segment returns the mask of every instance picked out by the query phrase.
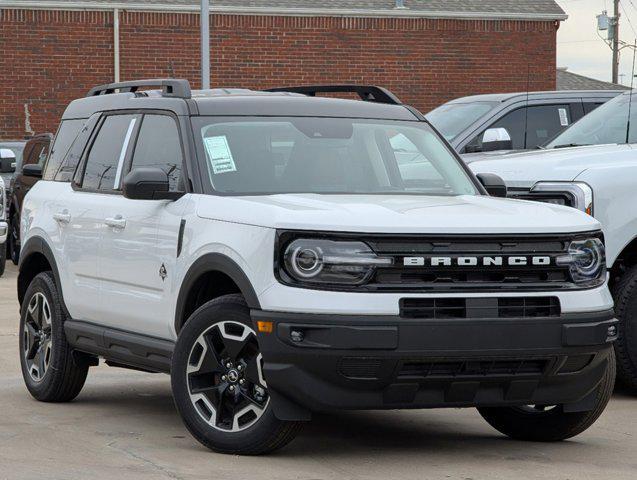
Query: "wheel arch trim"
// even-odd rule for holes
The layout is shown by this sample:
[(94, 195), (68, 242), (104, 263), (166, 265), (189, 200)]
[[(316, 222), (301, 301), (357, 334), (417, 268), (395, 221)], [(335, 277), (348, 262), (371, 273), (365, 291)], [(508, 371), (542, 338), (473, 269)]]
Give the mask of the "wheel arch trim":
[(68, 314), (64, 299), (59, 273), (56, 260), (52, 250), (43, 238), (39, 236), (31, 236), (21, 248), (20, 257), (18, 267), (19, 272), (18, 277), (18, 285), (17, 289), (19, 303), (22, 304), (28, 284), (22, 290), (21, 286), (20, 277), (23, 273), (23, 269), (27, 263), (27, 260), (35, 254), (40, 254), (44, 256), (50, 265), (60, 296), (64, 310)]
[(260, 303), (257, 295), (248, 277), (241, 267), (232, 258), (220, 253), (209, 253), (200, 257), (190, 266), (181, 283), (177, 300), (174, 323), (175, 333), (178, 334), (185, 321), (183, 317), (185, 313), (187, 297), (197, 281), (201, 276), (211, 272), (219, 272), (225, 274), (236, 284), (250, 309), (260, 309)]

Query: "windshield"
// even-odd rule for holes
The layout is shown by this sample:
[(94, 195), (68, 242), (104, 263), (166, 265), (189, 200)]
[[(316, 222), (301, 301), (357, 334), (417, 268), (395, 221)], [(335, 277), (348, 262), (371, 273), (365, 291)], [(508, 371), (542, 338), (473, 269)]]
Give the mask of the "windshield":
[(197, 142), (206, 159), (210, 181), (215, 192), (231, 194), (321, 193), (360, 194), (397, 193), (437, 195), (474, 195), (479, 193), (472, 180), (455, 157), (426, 123), (417, 122), (335, 118), (284, 117), (255, 118), (195, 117), (193, 121), (195, 130), (199, 132)]
[[(630, 95), (621, 95), (600, 106), (582, 118), (545, 145), (545, 148), (555, 148), (575, 146), (626, 143), (627, 137), (629, 103)], [(635, 143), (637, 139), (637, 103), (633, 103), (630, 114), (631, 118), (630, 131), (628, 137), (629, 143)]]
[(455, 103), (451, 102), (440, 106), (428, 113), (426, 117), (441, 133), (448, 141), (452, 140), (468, 127), (496, 106), (497, 102), (485, 102)]

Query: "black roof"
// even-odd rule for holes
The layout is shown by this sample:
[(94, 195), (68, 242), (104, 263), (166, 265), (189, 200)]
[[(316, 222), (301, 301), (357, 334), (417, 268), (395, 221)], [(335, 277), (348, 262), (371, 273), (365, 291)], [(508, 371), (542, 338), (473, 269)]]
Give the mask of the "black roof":
[(193, 115), (187, 102), (195, 102), (199, 115), (230, 116), (247, 116), (252, 115), (338, 117), (386, 119), (403, 120), (417, 120), (416, 116), (403, 106), (367, 101), (307, 96), (303, 94), (286, 92), (267, 92), (244, 89), (214, 89), (205, 91), (193, 90), (190, 100), (179, 98), (163, 96), (159, 90), (153, 90), (136, 93), (131, 92), (92, 96), (75, 100), (69, 104), (62, 119), (87, 118), (95, 112), (128, 109), (163, 109), (172, 111), (178, 115)]

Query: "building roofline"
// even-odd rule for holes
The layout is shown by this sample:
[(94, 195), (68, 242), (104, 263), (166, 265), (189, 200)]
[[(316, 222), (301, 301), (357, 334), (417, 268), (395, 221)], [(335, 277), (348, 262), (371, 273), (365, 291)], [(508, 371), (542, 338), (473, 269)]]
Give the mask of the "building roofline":
[[(262, 16), (270, 15), (283, 16), (310, 16), (343, 17), (418, 18), (443, 19), (480, 20), (512, 20), (535, 21), (565, 21), (569, 16), (565, 14), (547, 13), (512, 13), (478, 12), (428, 11), (406, 9), (360, 9), (314, 8), (256, 7), (226, 6), (213, 4), (210, 9), (211, 13), (224, 14), (253, 15)], [(15, 8), (43, 10), (106, 10), (111, 11), (115, 9), (135, 11), (186, 13), (198, 13), (200, 9), (195, 5), (154, 5), (146, 3), (140, 3), (109, 1), (71, 1), (59, 2), (52, 0), (35, 1), (31, 0), (6, 0), (1, 4), (0, 9)]]

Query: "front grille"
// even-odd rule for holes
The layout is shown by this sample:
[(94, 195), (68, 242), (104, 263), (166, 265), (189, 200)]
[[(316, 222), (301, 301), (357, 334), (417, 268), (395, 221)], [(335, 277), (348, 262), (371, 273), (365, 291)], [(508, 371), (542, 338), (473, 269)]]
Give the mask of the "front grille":
[(381, 364), (381, 359), (377, 358), (361, 357), (343, 357), (339, 364), (339, 373), (345, 377), (352, 379), (374, 379), (378, 378)]
[[(555, 258), (566, 253), (573, 236), (523, 236), (501, 237), (492, 235), (474, 236), (454, 236), (400, 237), (372, 237), (364, 239), (378, 255), (394, 257), (393, 266), (378, 268), (366, 287), (378, 291), (410, 291), (433, 292), (483, 291), (544, 291), (576, 288), (572, 282), (567, 266), (557, 266)], [(524, 258), (527, 264), (517, 265), (510, 261), (517, 257)], [(424, 259), (424, 264), (408, 263), (411, 259)], [(468, 259), (479, 262), (472, 265), (460, 262)], [(540, 257), (547, 261), (536, 264), (531, 263)], [(451, 261), (449, 265), (439, 263), (441, 258)], [(493, 259), (499, 260), (501, 264), (494, 263)]]
[(486, 359), (482, 360), (439, 361), (412, 361), (404, 362), (397, 378), (403, 379), (410, 378), (434, 378), (467, 377), (540, 375), (544, 373), (550, 361), (549, 359)]
[(502, 297), (472, 298), (406, 298), (400, 300), (400, 315), (404, 318), (433, 319), (495, 318), (522, 318), (555, 317), (560, 316), (560, 303), (558, 297)]

